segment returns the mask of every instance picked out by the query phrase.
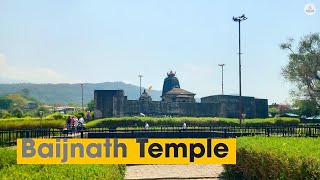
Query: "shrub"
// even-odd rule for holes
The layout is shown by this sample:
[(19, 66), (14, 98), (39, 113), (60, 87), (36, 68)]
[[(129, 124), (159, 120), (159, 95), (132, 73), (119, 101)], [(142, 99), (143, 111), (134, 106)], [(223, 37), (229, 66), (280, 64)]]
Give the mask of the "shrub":
[(237, 139), (237, 165), (225, 165), (226, 174), (241, 179), (316, 179), (320, 179), (320, 139), (310, 138), (292, 138), (270, 137), (242, 137)]
[(68, 115), (65, 115), (58, 112), (55, 113), (47, 116), (46, 115), (45, 119), (52, 120), (61, 120), (66, 119)]
[(20, 108), (16, 108), (12, 110), (11, 113), (16, 117), (21, 118), (23, 116), (23, 112)]
[(7, 111), (7, 110), (0, 109), (0, 118), (8, 118), (14, 116)]
[(13, 150), (5, 148), (0, 148), (0, 170), (4, 168), (6, 168), (14, 164), (16, 164), (16, 154), (15, 150)]

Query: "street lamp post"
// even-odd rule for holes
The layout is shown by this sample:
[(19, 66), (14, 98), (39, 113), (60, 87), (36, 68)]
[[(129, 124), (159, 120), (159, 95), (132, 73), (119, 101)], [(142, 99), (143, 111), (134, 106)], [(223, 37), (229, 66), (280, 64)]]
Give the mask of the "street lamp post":
[(40, 119), (40, 125), (41, 129), (40, 130), (41, 136), (43, 139), (43, 130), (42, 123), (43, 111), (39, 111)]
[(40, 125), (42, 131), (42, 121), (43, 111), (39, 111), (40, 119)]
[(237, 17), (233, 17), (233, 21), (236, 22), (238, 22), (239, 26), (239, 54), (238, 52), (239, 56), (239, 113), (240, 125), (242, 125), (242, 117), (243, 119), (242, 114), (243, 114), (242, 111), (242, 99), (241, 82), (241, 33), (240, 29), (241, 21), (245, 21), (247, 18), (244, 13), (242, 16)]
[(84, 110), (83, 97), (83, 83), (81, 83), (81, 87), (82, 97), (82, 110)]
[(217, 65), (221, 66), (222, 70), (222, 95), (224, 95), (224, 89), (223, 76), (223, 67), (226, 65), (224, 64), (219, 64)]
[(138, 97), (141, 97), (141, 79), (143, 76), (142, 75), (138, 75), (138, 76), (140, 79), (140, 96)]

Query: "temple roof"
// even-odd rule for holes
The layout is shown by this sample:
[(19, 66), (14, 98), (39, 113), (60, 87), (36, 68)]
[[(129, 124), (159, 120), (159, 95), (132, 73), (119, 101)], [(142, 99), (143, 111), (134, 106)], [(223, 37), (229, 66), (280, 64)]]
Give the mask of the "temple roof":
[(173, 89), (169, 91), (164, 95), (195, 95), (195, 94), (180, 88), (173, 88)]
[(167, 73), (167, 76), (164, 81), (162, 93), (162, 96), (166, 94), (168, 92), (174, 88), (180, 88), (180, 84), (178, 79), (177, 78), (176, 76), (175, 78), (176, 73), (172, 71), (171, 71)]

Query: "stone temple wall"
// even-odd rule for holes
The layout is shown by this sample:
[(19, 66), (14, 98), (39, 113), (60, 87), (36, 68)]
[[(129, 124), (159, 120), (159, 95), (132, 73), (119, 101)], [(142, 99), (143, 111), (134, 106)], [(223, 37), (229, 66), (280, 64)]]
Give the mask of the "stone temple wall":
[(132, 116), (134, 115), (138, 115), (142, 113), (148, 116), (161, 116), (165, 115), (172, 116), (199, 116), (197, 117), (203, 116), (201, 117), (208, 116), (218, 116), (219, 109), (219, 105), (216, 103), (203, 103), (173, 102), (169, 103), (158, 101), (145, 101), (129, 100), (131, 101), (126, 101), (124, 110), (124, 114)]
[[(201, 98), (201, 103), (177, 102), (148, 101), (132, 100), (127, 100), (127, 98), (124, 94), (123, 90), (96, 90), (94, 94), (95, 110), (95, 118), (127, 116), (136, 116), (142, 113), (148, 116), (161, 116), (165, 115), (172, 116), (182, 116), (207, 117), (205, 116), (214, 117), (220, 117), (239, 118), (239, 96), (218, 95)], [(243, 105), (243, 113), (246, 114), (246, 118), (264, 118), (268, 117), (268, 103), (267, 99), (256, 99), (253, 97), (242, 97)]]

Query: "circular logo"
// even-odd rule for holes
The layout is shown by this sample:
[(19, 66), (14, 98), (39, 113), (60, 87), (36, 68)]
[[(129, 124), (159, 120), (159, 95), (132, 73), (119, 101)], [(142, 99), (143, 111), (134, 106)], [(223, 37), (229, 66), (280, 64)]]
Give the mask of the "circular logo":
[(309, 3), (305, 5), (304, 10), (307, 15), (311, 15), (315, 14), (316, 10), (315, 6), (313, 4)]

